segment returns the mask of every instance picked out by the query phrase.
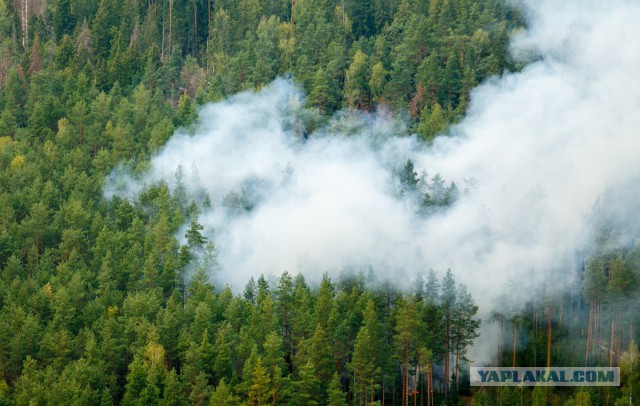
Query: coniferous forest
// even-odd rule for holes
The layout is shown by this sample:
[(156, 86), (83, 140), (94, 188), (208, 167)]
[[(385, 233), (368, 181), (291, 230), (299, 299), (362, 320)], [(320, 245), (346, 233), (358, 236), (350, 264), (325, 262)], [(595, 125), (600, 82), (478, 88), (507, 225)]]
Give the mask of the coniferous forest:
[[(240, 91), (264, 88), (277, 77), (291, 76), (307, 95), (306, 106), (324, 119), (345, 108), (373, 112), (382, 107), (401, 118), (424, 144), (465, 116), (472, 89), (485, 80), (524, 68), (509, 56), (509, 36), (527, 25), (518, 7), (499, 0), (0, 0), (0, 405), (401, 405), (482, 404), (517, 405), (618, 405), (640, 400), (640, 356), (636, 345), (640, 324), (637, 302), (640, 279), (640, 245), (632, 238), (625, 246), (612, 242), (639, 230), (623, 218), (599, 223), (597, 241), (577, 253), (569, 268), (577, 282), (570, 290), (549, 294), (542, 285), (538, 300), (514, 309), (507, 294), (501, 307), (481, 320), (472, 291), (453, 276), (460, 270), (435, 269), (418, 276), (406, 289), (365, 269), (323, 276), (318, 284), (295, 272), (251, 278), (242, 287), (213, 282), (210, 272), (220, 248), (207, 238), (197, 217), (203, 207), (162, 181), (143, 191), (137, 200), (103, 195), (104, 179), (120, 164), (142, 169), (176, 131), (196, 122), (198, 106), (223, 100)], [(469, 386), (469, 351), (485, 323), (500, 332), (491, 366), (621, 366), (620, 388), (478, 388)], [(423, 189), (414, 163), (403, 159), (396, 177), (405, 192), (418, 195), (423, 217), (451, 207), (463, 192), (438, 175)]]

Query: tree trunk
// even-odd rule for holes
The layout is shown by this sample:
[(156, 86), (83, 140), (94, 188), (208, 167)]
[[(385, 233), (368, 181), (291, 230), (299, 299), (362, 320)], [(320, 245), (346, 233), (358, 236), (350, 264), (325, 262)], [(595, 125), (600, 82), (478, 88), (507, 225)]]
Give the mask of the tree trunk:
[(593, 313), (594, 313), (594, 304), (592, 301), (590, 304), (589, 318), (587, 334), (587, 339), (585, 355), (585, 367), (588, 366), (588, 360), (592, 337)]
[(174, 0), (169, 0), (169, 28), (168, 47), (168, 51), (169, 57), (171, 57), (172, 45), (172, 12), (173, 8)]
[(434, 397), (433, 378), (433, 365), (429, 365), (428, 376), (428, 402), (429, 406), (434, 406), (434, 402), (433, 395)]
[(547, 368), (550, 368), (550, 364), (551, 344), (551, 311), (550, 307), (548, 308), (547, 309), (547, 353), (546, 362)]
[(560, 297), (560, 303), (559, 316), (559, 320), (558, 325), (562, 325), (563, 313), (563, 304), (564, 300), (561, 294)]
[(450, 373), (450, 350), (449, 346), (450, 336), (450, 323), (449, 316), (447, 316), (445, 328), (445, 356), (444, 363), (445, 361), (444, 370), (445, 368), (444, 375), (444, 391), (445, 403), (448, 403), (448, 396)]
[(514, 318), (513, 323), (513, 345), (512, 364), (512, 368), (516, 368), (516, 362), (517, 342), (517, 319)]
[(23, 13), (22, 17), (23, 21), (23, 31), (22, 44), (25, 48), (28, 42), (29, 19), (29, 0), (23, 0)]
[(418, 382), (420, 382), (419, 376), (420, 377), (418, 364), (416, 361), (416, 365), (414, 369), (413, 388), (413, 406), (417, 406), (416, 405), (418, 401)]
[(615, 320), (611, 320), (611, 336), (609, 348), (609, 361), (610, 367), (613, 367), (614, 344), (614, 336), (615, 324)]
[(498, 367), (502, 367), (503, 345), (504, 347), (504, 317), (501, 313), (500, 318), (500, 338), (498, 346)]
[[(595, 348), (600, 348), (602, 337), (601, 325), (600, 314), (600, 304), (599, 302), (595, 304), (594, 313), (594, 332), (592, 332), (592, 335), (595, 334)], [(592, 343), (590, 351), (593, 352), (593, 337), (592, 339)], [(601, 351), (597, 351), (596, 354), (602, 354)], [(601, 356), (598, 356), (599, 360), (601, 361)]]
[(454, 379), (455, 389), (457, 392), (458, 386), (459, 356), (460, 348), (461, 332), (461, 328), (459, 324), (458, 323), (457, 330), (457, 335), (455, 349), (455, 360)]
[(405, 341), (404, 345), (403, 358), (403, 367), (402, 374), (403, 372), (402, 381), (402, 403), (404, 406), (408, 406), (408, 341)]
[(194, 0), (194, 50), (194, 57), (198, 58), (197, 57), (198, 51), (197, 32), (197, 5), (196, 0)]
[(420, 378), (420, 404), (421, 406), (424, 405), (424, 401), (425, 385), (424, 373), (421, 373)]

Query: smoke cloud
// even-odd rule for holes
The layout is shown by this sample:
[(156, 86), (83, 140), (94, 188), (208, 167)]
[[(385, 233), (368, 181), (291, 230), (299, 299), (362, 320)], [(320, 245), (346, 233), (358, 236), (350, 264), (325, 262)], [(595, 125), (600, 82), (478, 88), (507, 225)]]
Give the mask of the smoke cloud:
[[(491, 79), (474, 90), (466, 119), (426, 147), (387, 114), (341, 113), (326, 126), (307, 135), (299, 129), (304, 117), (304, 97), (291, 81), (280, 79), (260, 91), (238, 94), (227, 101), (203, 107), (194, 133), (178, 132), (152, 160), (150, 171), (140, 180), (116, 173), (106, 187), (106, 193), (135, 196), (144, 183), (163, 177), (174, 186), (176, 169), (182, 165), (185, 186), (193, 196), (206, 191), (214, 204), (197, 219), (219, 250), (220, 269), (214, 278), (240, 290), (250, 276), (303, 272), (313, 282), (325, 271), (335, 275), (346, 269), (366, 270), (371, 267), (380, 279), (388, 279), (408, 288), (415, 275), (432, 268), (442, 273), (450, 267), (459, 281), (467, 284), (476, 299), (486, 311), (499, 294), (528, 298), (536, 285), (551, 280), (555, 286), (571, 283), (568, 276), (574, 252), (589, 243), (591, 210), (600, 196), (638, 176), (640, 143), (640, 48), (633, 43), (640, 37), (640, 4), (627, 1), (521, 1), (528, 27), (512, 39), (512, 55), (528, 63), (522, 71)], [(417, 172), (426, 171), (429, 180), (436, 173), (464, 188), (464, 180), (474, 178), (477, 185), (448, 209), (427, 217), (418, 214), (410, 199), (399, 198), (397, 174), (408, 158), (414, 162)], [(623, 200), (616, 207), (629, 208)]]

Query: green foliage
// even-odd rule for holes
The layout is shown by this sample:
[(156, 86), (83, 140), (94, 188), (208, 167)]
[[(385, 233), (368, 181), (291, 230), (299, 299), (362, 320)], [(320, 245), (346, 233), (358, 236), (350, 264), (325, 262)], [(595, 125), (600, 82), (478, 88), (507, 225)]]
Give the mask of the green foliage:
[(240, 400), (237, 396), (234, 395), (230, 387), (226, 383), (224, 379), (222, 379), (212, 394), (210, 398), (210, 406), (234, 406), (238, 404)]
[(327, 395), (327, 406), (347, 406), (347, 402), (345, 396), (345, 394), (342, 390), (340, 380), (338, 374), (334, 372), (329, 389)]
[[(376, 403), (402, 392), (402, 377), (429, 364), (441, 364), (445, 356), (444, 320), (448, 317), (452, 327), (449, 351), (463, 359), (477, 332), (476, 307), (467, 292), (447, 274), (440, 289), (434, 272), (419, 297), (355, 277), (333, 282), (326, 273), (319, 286), (308, 285), (302, 275), (283, 274), (275, 286), (263, 277), (248, 284), (243, 296), (211, 285), (207, 271), (216, 268), (216, 249), (209, 241), (183, 185), (172, 191), (165, 182), (150, 186), (134, 201), (102, 196), (103, 179), (120, 163), (143, 167), (178, 127), (191, 125), (202, 102), (222, 99), (239, 90), (264, 86), (277, 76), (291, 74), (309, 95), (308, 103), (326, 116), (345, 106), (373, 111), (378, 105), (400, 115), (408, 111), (409, 126), (428, 142), (464, 113), (470, 89), (485, 78), (512, 68), (506, 53), (508, 33), (519, 24), (518, 13), (495, 1), (310, 1), (178, 1), (51, 0), (32, 16), (26, 43), (21, 45), (18, 3), (0, 0), (0, 368), (0, 404), (90, 404), (235, 405), (242, 402), (266, 404), (317, 404)], [(615, 255), (605, 251), (588, 262), (584, 289), (586, 301), (613, 307), (630, 320), (634, 311), (624, 301), (638, 289), (638, 248)], [(458, 189), (437, 176), (418, 175), (410, 161), (399, 171), (404, 194), (417, 196), (426, 214), (455, 202)], [(253, 209), (253, 197), (243, 189), (225, 196), (223, 204), (242, 213)], [(638, 393), (634, 363), (624, 364), (622, 395)], [(175, 233), (189, 220), (183, 247)]]

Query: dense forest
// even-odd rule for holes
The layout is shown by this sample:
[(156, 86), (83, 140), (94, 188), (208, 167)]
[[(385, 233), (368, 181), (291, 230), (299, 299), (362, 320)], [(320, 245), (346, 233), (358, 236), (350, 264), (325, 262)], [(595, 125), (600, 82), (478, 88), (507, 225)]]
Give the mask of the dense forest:
[[(621, 365), (621, 388), (544, 389), (501, 388), (497, 390), (470, 388), (466, 369), (469, 348), (480, 332), (479, 310), (467, 289), (446, 269), (431, 271), (406, 292), (364, 270), (332, 280), (326, 273), (318, 287), (308, 284), (303, 275), (282, 274), (278, 279), (250, 279), (237, 291), (211, 284), (207, 271), (216, 260), (217, 248), (203, 234), (197, 219), (200, 208), (162, 182), (144, 191), (136, 201), (103, 196), (104, 179), (120, 162), (141, 169), (178, 128), (194, 123), (197, 107), (244, 90), (262, 88), (278, 76), (291, 75), (308, 95), (307, 104), (324, 118), (341, 109), (374, 110), (382, 106), (402, 117), (425, 143), (465, 115), (471, 89), (487, 78), (521, 68), (508, 57), (508, 36), (524, 24), (518, 11), (498, 0), (237, 0), (122, 0), (0, 0), (0, 405), (78, 404), (248, 405), (447, 404), (626, 404), (631, 396), (640, 400), (640, 357), (634, 342), (640, 328), (637, 305), (627, 299), (637, 294), (640, 277), (640, 249), (635, 240), (623, 246), (610, 243), (625, 224), (601, 224), (602, 238), (579, 254), (573, 268), (580, 285), (563, 294), (540, 294), (544, 299), (511, 312), (506, 309), (481, 323), (498, 323), (502, 339), (496, 343), (497, 365)], [(421, 189), (426, 214), (454, 202), (459, 190), (437, 177), (442, 196)], [(397, 177), (404, 188), (416, 190), (419, 178), (409, 160)], [(185, 245), (177, 231), (188, 222)]]

